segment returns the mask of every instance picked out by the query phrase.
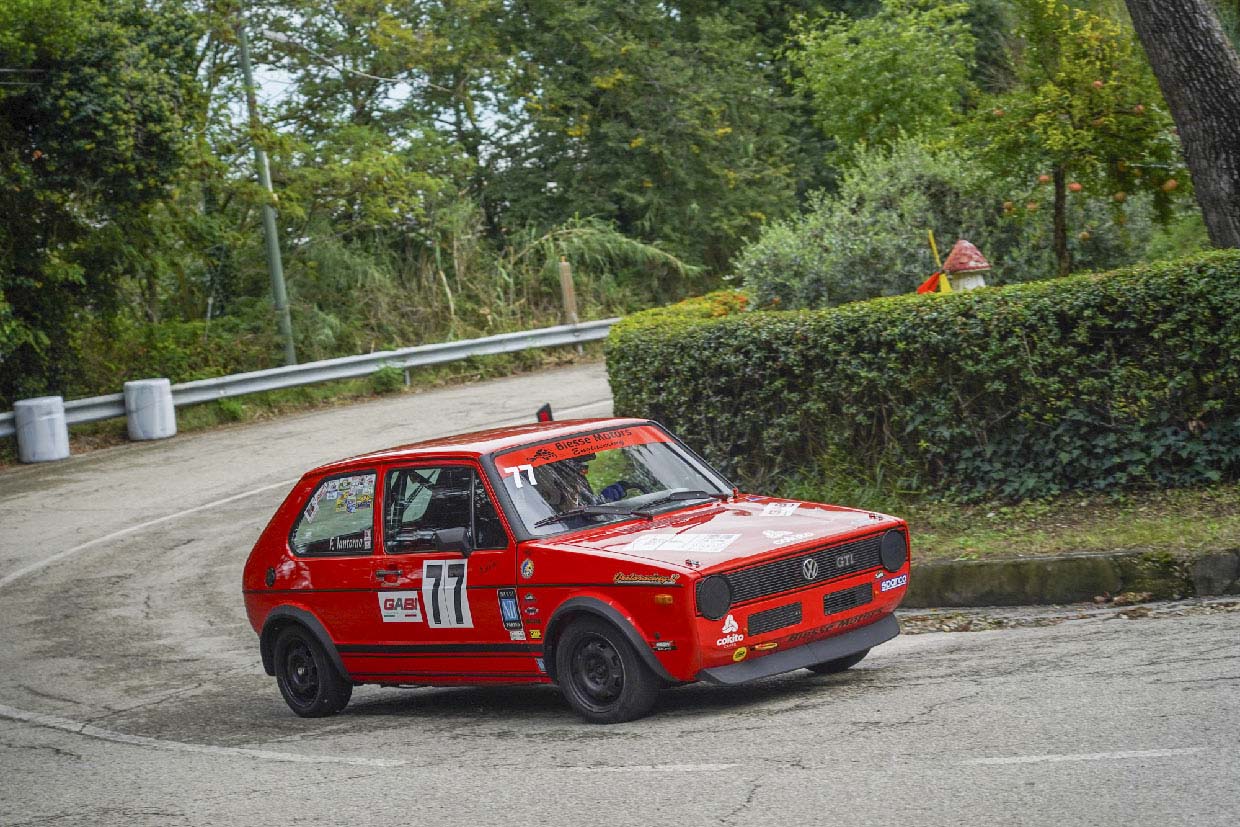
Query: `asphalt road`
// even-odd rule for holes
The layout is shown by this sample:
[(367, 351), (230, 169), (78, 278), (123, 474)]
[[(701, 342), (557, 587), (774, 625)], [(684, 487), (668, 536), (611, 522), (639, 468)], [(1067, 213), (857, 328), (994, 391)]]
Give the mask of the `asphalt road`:
[(689, 686), (667, 691), (651, 718), (600, 728), (579, 723), (553, 689), (359, 689), (344, 715), (312, 722), (292, 716), (262, 668), (240, 599), (240, 566), (258, 532), (298, 474), (321, 461), (423, 437), (530, 418), (537, 405), (550, 400), (560, 415), (606, 415), (611, 403), (601, 367), (589, 366), (416, 395), (90, 454), (61, 463), (0, 473), (0, 824), (610, 825), (965, 824), (1234, 824), (1240, 803), (1240, 612), (1126, 619), (1113, 615), (1005, 631), (901, 636), (845, 675), (818, 678), (805, 671), (740, 688)]

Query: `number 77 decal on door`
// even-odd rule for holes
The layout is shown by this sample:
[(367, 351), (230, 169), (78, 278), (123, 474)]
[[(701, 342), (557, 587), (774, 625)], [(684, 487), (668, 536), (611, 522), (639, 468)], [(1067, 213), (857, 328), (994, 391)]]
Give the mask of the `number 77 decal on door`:
[(460, 628), (473, 628), (467, 588), (467, 565), (465, 561), (424, 561), (422, 591), (426, 620), (429, 627)]

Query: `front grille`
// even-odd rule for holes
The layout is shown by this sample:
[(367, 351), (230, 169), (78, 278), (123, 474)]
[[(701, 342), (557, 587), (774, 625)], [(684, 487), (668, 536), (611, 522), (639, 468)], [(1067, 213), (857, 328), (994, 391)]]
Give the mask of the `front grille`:
[(800, 601), (755, 613), (748, 618), (747, 627), (747, 634), (753, 636), (798, 624), (802, 619), (802, 607)]
[[(840, 545), (819, 549), (745, 569), (724, 574), (731, 586), (734, 605), (774, 594), (799, 588), (847, 574), (874, 568), (880, 565), (881, 536), (875, 535)], [(814, 578), (806, 578), (804, 568), (805, 560), (812, 558), (817, 567)]]
[(871, 601), (873, 596), (873, 587), (871, 583), (864, 583), (857, 586), (827, 594), (823, 599), (824, 615), (830, 615), (861, 606)]

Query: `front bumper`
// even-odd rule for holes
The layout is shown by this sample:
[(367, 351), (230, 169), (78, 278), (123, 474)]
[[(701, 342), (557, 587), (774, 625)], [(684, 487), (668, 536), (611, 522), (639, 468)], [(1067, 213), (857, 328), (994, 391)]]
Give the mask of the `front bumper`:
[(700, 671), (696, 676), (697, 680), (715, 684), (734, 685), (799, 669), (851, 655), (878, 645), (896, 637), (900, 630), (894, 615), (889, 614), (876, 622), (843, 634), (776, 652), (759, 658)]

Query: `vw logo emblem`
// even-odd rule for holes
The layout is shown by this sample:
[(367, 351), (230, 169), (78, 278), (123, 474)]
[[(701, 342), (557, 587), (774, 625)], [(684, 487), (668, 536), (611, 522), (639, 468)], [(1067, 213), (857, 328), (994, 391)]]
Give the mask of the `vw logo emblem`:
[(802, 565), (803, 574), (806, 580), (813, 580), (817, 578), (818, 574), (818, 564), (816, 560), (812, 558), (804, 558)]

